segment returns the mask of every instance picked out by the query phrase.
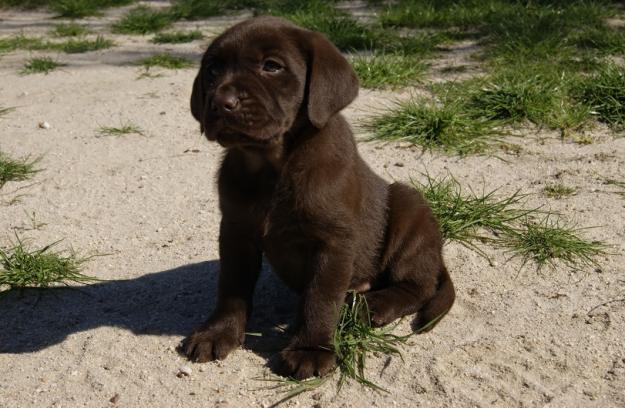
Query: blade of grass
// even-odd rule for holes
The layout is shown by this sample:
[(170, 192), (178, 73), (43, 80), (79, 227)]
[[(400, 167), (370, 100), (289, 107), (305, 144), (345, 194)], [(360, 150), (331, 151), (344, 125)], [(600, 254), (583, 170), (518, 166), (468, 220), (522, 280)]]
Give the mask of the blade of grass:
[(138, 125), (129, 122), (124, 124), (119, 127), (100, 127), (98, 130), (98, 135), (103, 136), (119, 136), (129, 134), (137, 134), (143, 136), (145, 135), (142, 129)]
[(0, 118), (15, 110), (15, 107), (0, 107)]

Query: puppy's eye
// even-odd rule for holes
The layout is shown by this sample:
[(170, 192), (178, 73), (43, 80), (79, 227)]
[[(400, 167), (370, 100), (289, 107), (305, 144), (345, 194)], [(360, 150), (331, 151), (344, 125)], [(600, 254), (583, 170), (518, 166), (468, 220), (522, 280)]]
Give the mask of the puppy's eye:
[(281, 64), (276, 61), (271, 59), (268, 59), (263, 62), (262, 70), (266, 72), (272, 73), (276, 73), (282, 71), (284, 68)]
[(220, 71), (218, 66), (214, 64), (213, 64), (206, 66), (206, 71), (210, 76), (214, 77), (218, 76)]

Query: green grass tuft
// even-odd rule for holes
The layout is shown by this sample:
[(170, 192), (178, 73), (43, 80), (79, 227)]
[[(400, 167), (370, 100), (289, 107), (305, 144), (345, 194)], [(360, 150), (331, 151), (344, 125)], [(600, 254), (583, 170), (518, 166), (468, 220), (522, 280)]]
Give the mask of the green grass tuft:
[(536, 123), (544, 122), (545, 114), (553, 104), (552, 100), (556, 85), (548, 79), (538, 75), (526, 77), (515, 73), (511, 75), (496, 76), (475, 91), (471, 96), (467, 104), (475, 115), (490, 120), (499, 120), (510, 123), (519, 122), (526, 120)]
[(282, 15), (297, 24), (306, 28), (322, 32), (340, 49), (345, 51), (354, 50), (364, 50), (378, 48), (382, 45), (380, 36), (375, 30), (359, 22), (350, 16), (337, 10), (333, 7), (325, 4), (316, 2), (320, 4), (311, 5), (288, 14)]
[(175, 44), (180, 43), (186, 43), (194, 41), (203, 38), (203, 34), (198, 30), (192, 31), (179, 31), (164, 33), (159, 33), (153, 38), (152, 42), (161, 44), (162, 43), (171, 43)]
[(74, 18), (80, 18), (93, 15), (97, 15), (103, 8), (127, 5), (133, 2), (133, 0), (55, 0), (50, 2), (53, 10), (63, 17)]
[(40, 249), (32, 250), (26, 247), (22, 241), (17, 236), (17, 242), (13, 247), (6, 249), (0, 249), (0, 289), (46, 288), (57, 284), (86, 283), (99, 280), (81, 273), (82, 266), (90, 258), (79, 258), (72, 252), (67, 255), (51, 250), (58, 242), (50, 244)]
[(65, 65), (49, 57), (41, 57), (39, 58), (33, 58), (28, 61), (20, 72), (21, 74), (26, 75), (38, 73), (43, 73), (47, 75), (50, 72), (60, 67)]
[(52, 34), (58, 37), (75, 37), (82, 36), (90, 32), (89, 31), (88, 28), (82, 25), (72, 22), (70, 23), (65, 23), (57, 24), (52, 32)]
[(159, 67), (169, 69), (179, 69), (188, 68), (193, 66), (193, 62), (185, 58), (165, 53), (159, 53), (143, 59), (138, 63), (143, 66), (148, 70), (153, 67)]
[(23, 9), (32, 9), (42, 7), (47, 7), (58, 13), (62, 17), (75, 18), (79, 18), (91, 15), (97, 15), (101, 9), (109, 7), (123, 6), (129, 4), (135, 0), (0, 0), (0, 9), (4, 7), (15, 7)]
[(599, 120), (608, 124), (612, 127), (621, 130), (625, 127), (625, 69), (613, 64), (606, 64), (596, 73), (580, 83), (575, 89), (578, 99), (592, 109), (592, 114), (596, 116)]
[[(543, 212), (536, 208), (530, 209), (523, 208), (524, 200), (527, 196), (518, 192), (502, 197), (497, 197), (497, 190), (478, 193), (471, 191), (467, 194), (463, 192), (459, 184), (455, 179), (447, 177), (435, 179), (427, 175), (425, 183), (413, 182), (413, 186), (423, 193), (439, 222), (443, 236), (446, 241), (455, 241), (473, 250), (486, 257), (485, 253), (477, 246), (476, 242), (488, 243), (496, 247), (506, 248), (513, 257), (521, 257), (523, 267), (528, 261), (533, 261), (539, 270), (546, 266), (556, 267), (558, 260), (573, 269), (597, 264), (596, 257), (605, 254), (606, 245), (602, 242), (585, 240), (577, 234), (583, 229), (569, 226), (561, 217), (553, 213)], [(540, 215), (543, 221), (536, 222), (532, 219)]]
[(44, 50), (50, 48), (49, 43), (45, 42), (40, 38), (33, 37), (29, 37), (22, 35), (16, 35), (16, 36), (0, 38), (0, 53), (13, 51), (18, 49), (31, 50)]
[(359, 78), (361, 86), (374, 89), (379, 88), (394, 88), (415, 85), (423, 78), (428, 65), (413, 57), (394, 54), (376, 54), (370, 57), (358, 56), (352, 58), (351, 63)]
[(99, 35), (94, 40), (90, 40), (82, 38), (78, 39), (69, 39), (63, 42), (55, 42), (47, 41), (41, 38), (31, 37), (26, 37), (20, 34), (19, 36), (4, 38), (0, 39), (0, 53), (11, 51), (18, 49), (31, 50), (43, 50), (62, 51), (68, 53), (79, 53), (109, 48), (113, 46), (114, 42)]
[(168, 10), (159, 10), (147, 7), (148, 6), (139, 6), (131, 11), (119, 21), (112, 26), (113, 32), (124, 34), (145, 34), (157, 32), (171, 25), (174, 20), (173, 14)]
[(102, 36), (98, 35), (95, 40), (79, 39), (71, 39), (59, 45), (62, 50), (67, 53), (81, 53), (105, 49), (111, 48), (115, 43), (111, 40), (107, 39)]
[(32, 9), (45, 6), (49, 4), (51, 0), (0, 0), (0, 9), (5, 8), (10, 8), (10, 7), (22, 9)]
[(268, 13), (286, 18), (303, 27), (323, 33), (342, 51), (365, 50), (375, 50), (379, 52), (397, 52), (406, 54), (421, 55), (433, 52), (439, 43), (443, 41), (443, 36), (426, 33), (413, 34), (409, 36), (401, 36), (394, 31), (384, 29), (377, 24), (366, 24), (359, 21), (350, 15), (334, 7), (333, 2), (316, 0), (308, 2), (296, 2), (290, 6), (279, 5), (268, 9)]
[(576, 190), (575, 188), (566, 186), (562, 184), (552, 184), (544, 187), (543, 192), (547, 197), (552, 198), (558, 199), (575, 194)]
[(537, 222), (529, 220), (524, 221), (520, 228), (509, 231), (500, 243), (509, 250), (513, 257), (520, 257), (523, 265), (530, 261), (534, 262), (539, 270), (547, 266), (555, 268), (558, 262), (562, 262), (573, 270), (582, 267), (597, 266), (596, 257), (607, 254), (607, 247), (604, 243), (597, 241), (588, 241), (578, 235), (584, 229), (568, 226), (558, 219), (548, 215), (542, 220)]
[(480, 26), (489, 14), (498, 12), (499, 8), (498, 2), (488, 1), (483, 2), (477, 1), (442, 1), (438, 2), (427, 0), (401, 0), (383, 8), (379, 19), (384, 26), (424, 28), (450, 28), (473, 29)]
[(389, 111), (374, 117), (364, 127), (374, 133), (371, 140), (402, 141), (421, 146), (426, 149), (439, 149), (447, 152), (461, 154), (480, 153), (488, 150), (498, 134), (493, 123), (489, 121), (472, 118), (463, 111), (462, 106), (453, 101), (440, 104), (422, 99), (413, 99), (406, 102), (401, 102)]
[(144, 132), (138, 125), (131, 123), (127, 123), (119, 127), (100, 127), (98, 130), (98, 135), (103, 136), (119, 136), (129, 134), (136, 134), (144, 136)]
[(25, 181), (41, 170), (36, 169), (36, 164), (39, 162), (40, 158), (31, 159), (30, 157), (19, 159), (13, 159), (4, 153), (0, 152), (0, 189), (9, 181)]
[(426, 174), (426, 179), (423, 184), (412, 179), (412, 185), (423, 193), (440, 224), (441, 231), (445, 241), (454, 241), (476, 250), (475, 241), (494, 241), (497, 237), (513, 228), (514, 223), (520, 219), (536, 211), (519, 209), (527, 196), (516, 192), (500, 199), (497, 195), (497, 190), (464, 193), (459, 182), (452, 177), (446, 177), (435, 179)]

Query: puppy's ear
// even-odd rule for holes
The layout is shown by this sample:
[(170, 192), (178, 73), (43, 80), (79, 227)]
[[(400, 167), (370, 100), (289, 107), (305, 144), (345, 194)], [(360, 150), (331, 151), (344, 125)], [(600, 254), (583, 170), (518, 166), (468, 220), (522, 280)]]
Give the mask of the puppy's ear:
[(307, 88), (308, 94), (307, 111), (310, 122), (317, 128), (322, 128), (332, 116), (340, 111), (356, 98), (359, 86), (357, 76), (349, 63), (332, 43), (322, 35), (318, 33), (311, 33), (309, 37), (310, 44)]
[(205, 100), (206, 97), (203, 83), (202, 72), (202, 68), (201, 67), (194, 81), (193, 86), (191, 98), (191, 110), (192, 114), (196, 120), (200, 123), (200, 129), (203, 134), (204, 131), (203, 120)]

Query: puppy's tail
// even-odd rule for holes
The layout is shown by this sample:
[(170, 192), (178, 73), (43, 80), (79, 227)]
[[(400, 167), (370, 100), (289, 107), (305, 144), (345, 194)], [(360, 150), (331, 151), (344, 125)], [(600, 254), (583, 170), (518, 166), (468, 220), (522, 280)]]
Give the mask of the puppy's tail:
[(450, 310), (455, 300), (455, 290), (448, 272), (444, 266), (440, 276), (437, 289), (433, 297), (417, 312), (417, 317), (413, 323), (413, 330), (417, 333), (424, 333), (430, 331)]

